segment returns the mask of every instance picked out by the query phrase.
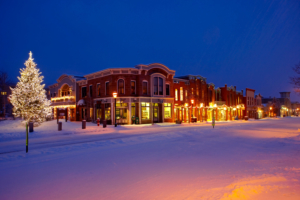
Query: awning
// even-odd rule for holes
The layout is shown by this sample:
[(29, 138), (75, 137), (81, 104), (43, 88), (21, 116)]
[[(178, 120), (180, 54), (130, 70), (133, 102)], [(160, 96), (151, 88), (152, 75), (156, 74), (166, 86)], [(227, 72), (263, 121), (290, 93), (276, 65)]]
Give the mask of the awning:
[(86, 105), (84, 99), (80, 99), (82, 100), (79, 100), (77, 104), (78, 106), (82, 106)]

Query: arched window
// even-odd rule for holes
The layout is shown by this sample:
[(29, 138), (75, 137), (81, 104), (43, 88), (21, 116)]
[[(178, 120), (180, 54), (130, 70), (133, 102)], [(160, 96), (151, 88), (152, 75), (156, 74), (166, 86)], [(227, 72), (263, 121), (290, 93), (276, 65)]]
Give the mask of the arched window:
[(159, 77), (154, 77), (153, 81), (153, 85), (154, 91), (153, 90), (154, 95), (163, 95), (163, 79)]
[(123, 79), (119, 79), (118, 82), (118, 93), (120, 94), (124, 94), (124, 80)]

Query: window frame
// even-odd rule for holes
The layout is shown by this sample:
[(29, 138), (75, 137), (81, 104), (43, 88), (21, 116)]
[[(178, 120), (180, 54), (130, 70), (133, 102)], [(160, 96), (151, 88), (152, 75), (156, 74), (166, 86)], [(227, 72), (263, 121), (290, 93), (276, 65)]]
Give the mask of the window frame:
[(183, 87), (180, 87), (180, 101), (183, 101), (184, 97), (184, 91)]
[[(81, 98), (85, 98), (87, 96), (87, 92), (86, 89), (87, 91), (87, 86), (82, 86), (81, 89)], [(85, 96), (83, 96), (83, 88), (85, 88)]]
[[(163, 115), (164, 119), (172, 119), (172, 103), (164, 103), (164, 116)], [(165, 117), (167, 115), (165, 114), (166, 112), (165, 113), (166, 109), (167, 108), (171, 109), (169, 110), (170, 112), (170, 116), (169, 117)]]
[[(109, 81), (106, 81), (105, 84), (105, 95), (108, 96), (109, 94), (108, 95), (109, 89)], [(107, 92), (107, 87), (108, 87), (108, 91)], [(107, 85), (108, 83), (108, 86)]]
[[(168, 82), (166, 85), (166, 96), (170, 96), (170, 84)], [(168, 87), (167, 88), (167, 86), (168, 86)], [(168, 89), (169, 90), (167, 90), (167, 89)], [(168, 91), (168, 94), (167, 92)]]
[[(101, 84), (99, 83), (97, 83), (96, 87), (97, 93), (98, 98), (100, 95), (101, 97), (101, 91), (100, 93), (101, 90)], [(99, 88), (100, 90), (98, 90)]]
[[(117, 84), (117, 90), (118, 94), (123, 95), (125, 94), (125, 80), (123, 78), (119, 78), (121, 79), (118, 79)], [(119, 81), (123, 80), (121, 81), (123, 81), (123, 93), (120, 93), (119, 90), (120, 89), (119, 86)], [(122, 88), (121, 87), (121, 89), (122, 89)]]
[(92, 97), (93, 97), (93, 85), (91, 83), (89, 86), (89, 96)]
[[(136, 81), (135, 80), (131, 80), (130, 85), (130, 91), (131, 95), (136, 95)], [(131, 86), (132, 82), (134, 82), (134, 93), (132, 93), (132, 84)]]
[[(144, 80), (143, 79), (142, 86), (142, 95), (148, 95), (148, 81)], [(146, 83), (146, 93), (144, 93), (144, 83)]]

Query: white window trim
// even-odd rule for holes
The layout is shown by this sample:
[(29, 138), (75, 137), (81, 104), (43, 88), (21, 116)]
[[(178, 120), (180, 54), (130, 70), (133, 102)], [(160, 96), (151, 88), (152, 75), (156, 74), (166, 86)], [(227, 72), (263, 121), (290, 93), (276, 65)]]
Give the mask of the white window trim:
[(136, 80), (131, 80), (130, 83), (130, 95), (134, 95), (133, 94), (131, 92), (131, 86), (132, 88), (131, 83), (131, 82), (135, 82), (135, 94), (134, 94), (135, 96), (137, 94), (136, 91)]
[[(98, 93), (98, 85), (100, 85), (101, 88), (101, 85), (101, 83), (97, 83), (96, 85), (96, 89), (97, 95), (95, 96), (99, 97), (100, 95)], [(102, 89), (100, 88), (100, 90)]]
[[(143, 80), (142, 83), (142, 95), (149, 95), (148, 94), (148, 89), (149, 85), (147, 80)], [(143, 93), (143, 83), (146, 82), (147, 84), (147, 90), (146, 94)]]
[(83, 96), (83, 92), (82, 91), (84, 90), (82, 90), (84, 87), (87, 88), (87, 86), (82, 86), (81, 89), (81, 98), (85, 98)]
[(106, 88), (106, 84), (110, 82), (108, 81), (106, 81), (105, 84), (105, 96), (110, 95), (108, 94), (107, 93)]
[(91, 95), (90, 90), (90, 86), (94, 87), (93, 86), (93, 84), (90, 84), (89, 87), (89, 95), (91, 98), (90, 93)]
[[(164, 74), (157, 73), (153, 73), (152, 75), (151, 73), (151, 80), (150, 78), (151, 82), (150, 80), (151, 85), (150, 86), (150, 90), (151, 96), (160, 97), (165, 97), (166, 95), (165, 96), (166, 85), (165, 87), (166, 83), (166, 76), (162, 75)], [(162, 78), (163, 80), (163, 95), (154, 95), (154, 85), (153, 81), (155, 77)], [(159, 89), (159, 84), (158, 87)]]
[(172, 103), (170, 103), (171, 105), (169, 106), (165, 106), (165, 104), (163, 104), (164, 109), (163, 107), (164, 111), (166, 109), (164, 108), (170, 107), (171, 116), (167, 118), (165, 117), (165, 113), (164, 112), (164, 117), (162, 118), (166, 119), (172, 119), (172, 107)]
[(119, 95), (119, 87), (118, 86), (119, 80), (123, 80), (124, 82), (124, 93), (121, 95), (125, 95), (125, 82), (124, 78), (119, 78), (117, 81), (117, 92)]

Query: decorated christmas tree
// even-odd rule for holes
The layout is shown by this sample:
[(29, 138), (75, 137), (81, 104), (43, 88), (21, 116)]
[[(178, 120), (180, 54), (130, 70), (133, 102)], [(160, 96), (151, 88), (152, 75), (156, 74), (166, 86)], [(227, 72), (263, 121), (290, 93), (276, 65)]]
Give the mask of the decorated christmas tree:
[(21, 69), (20, 73), (22, 77), (18, 77), (19, 81), (15, 88), (11, 88), (12, 92), (9, 98), (11, 102), (14, 107), (13, 110), (13, 114), (17, 117), (21, 116), (25, 121), (30, 122), (34, 122), (35, 126), (45, 121), (46, 117), (51, 116), (51, 109), (50, 105), (51, 101), (47, 99), (46, 95), (46, 91), (44, 88), (45, 84), (42, 84), (44, 78), (39, 70), (36, 66), (36, 62), (33, 62), (32, 54), (30, 51), (28, 60), (25, 63), (26, 68)]

